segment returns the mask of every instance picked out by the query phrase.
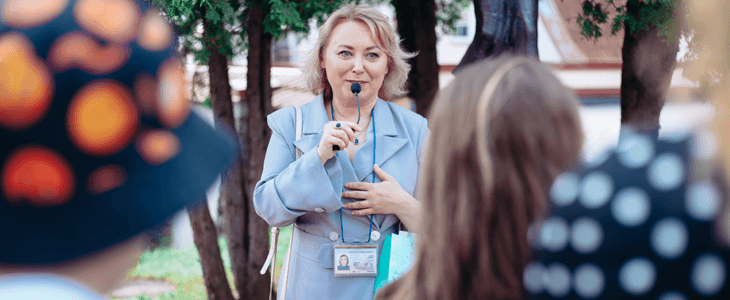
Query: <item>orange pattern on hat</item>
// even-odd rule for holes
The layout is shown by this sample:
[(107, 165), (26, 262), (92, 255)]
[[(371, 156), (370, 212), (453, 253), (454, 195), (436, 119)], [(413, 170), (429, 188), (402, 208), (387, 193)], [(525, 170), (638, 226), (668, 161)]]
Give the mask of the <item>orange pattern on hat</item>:
[(91, 195), (97, 195), (111, 190), (120, 187), (126, 183), (127, 177), (125, 169), (119, 165), (111, 165), (107, 166), (101, 167), (92, 172), (89, 176), (87, 182), (87, 189)]
[(189, 107), (186, 94), (187, 94), (186, 84), (184, 76), (184, 72), (179, 64), (174, 60), (169, 60), (162, 65), (158, 72), (159, 83), (159, 100), (157, 110), (160, 121), (166, 126), (175, 128), (182, 124), (187, 118), (189, 114)]
[(68, 0), (6, 0), (5, 4), (2, 8), (1, 18), (3, 23), (14, 28), (26, 28), (41, 25), (52, 20), (62, 12), (68, 4)]
[(67, 118), (67, 126), (70, 138), (77, 147), (84, 152), (93, 155), (101, 156), (114, 154), (120, 151), (130, 143), (137, 131), (139, 120), (138, 112), (131, 94), (122, 84), (114, 81), (102, 79), (89, 83), (80, 89), (72, 100)]
[(137, 25), (139, 21), (139, 7), (133, 2), (129, 0), (79, 0), (74, 8), (74, 15), (77, 21), (83, 28), (100, 37), (113, 42), (126, 42), (134, 38), (137, 30)]
[(167, 21), (162, 17), (157, 9), (150, 9), (143, 18), (140, 24), (138, 35), (138, 43), (144, 48), (151, 51), (160, 51), (170, 46), (173, 38), (173, 30)]
[(177, 136), (170, 131), (157, 129), (159, 130), (152, 130), (142, 133), (137, 141), (137, 149), (141, 157), (150, 165), (157, 166), (162, 164), (176, 156), (180, 150), (180, 142)]
[(131, 55), (131, 51), (126, 46), (119, 44), (110, 44), (103, 47), (100, 43), (88, 36), (79, 32), (73, 32), (64, 35), (54, 42), (49, 53), (48, 61), (58, 73), (75, 67), (86, 71), (92, 74), (101, 75), (108, 74), (117, 70), (127, 63)]
[(134, 86), (135, 95), (140, 105), (141, 110), (146, 114), (153, 114), (157, 103), (159, 91), (158, 90), (158, 86), (156, 80), (152, 75), (143, 73), (138, 75), (135, 79)]
[(6, 161), (2, 171), (2, 192), (9, 203), (14, 205), (21, 204), (23, 200), (36, 207), (45, 207), (59, 205), (65, 203), (72, 198), (75, 191), (75, 176), (69, 164), (61, 155), (50, 149), (39, 146), (26, 146), (11, 153)]
[(30, 41), (25, 37), (15, 32), (0, 36), (0, 126), (13, 130), (21, 130), (34, 125), (44, 117), (51, 105), (54, 83), (49, 69), (36, 54)]

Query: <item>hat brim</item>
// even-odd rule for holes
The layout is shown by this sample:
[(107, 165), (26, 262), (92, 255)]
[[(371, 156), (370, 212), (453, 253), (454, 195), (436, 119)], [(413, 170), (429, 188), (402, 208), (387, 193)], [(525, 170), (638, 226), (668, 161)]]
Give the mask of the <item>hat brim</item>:
[(120, 243), (162, 223), (177, 212), (204, 199), (206, 190), (221, 173), (225, 172), (238, 160), (239, 144), (234, 134), (224, 126), (212, 127), (195, 113), (191, 113), (187, 121), (172, 131), (180, 140), (180, 151), (174, 158), (158, 166), (147, 164), (131, 145), (117, 155), (128, 176), (124, 185), (101, 194), (91, 195), (80, 184), (75, 195), (67, 204), (41, 209), (29, 206), (14, 206), (0, 200), (0, 262), (8, 264), (42, 264), (66, 261), (84, 256)]

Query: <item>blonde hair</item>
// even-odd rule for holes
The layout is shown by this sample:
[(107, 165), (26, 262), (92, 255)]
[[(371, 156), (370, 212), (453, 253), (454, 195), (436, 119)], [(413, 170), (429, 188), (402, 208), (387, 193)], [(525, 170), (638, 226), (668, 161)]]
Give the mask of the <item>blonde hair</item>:
[(477, 62), (460, 71), (449, 87), (439, 93), (429, 116), (431, 132), (424, 163), (421, 169), (418, 195), (423, 205), (422, 228), (417, 244), (417, 258), (411, 270), (400, 279), (380, 291), (377, 299), (453, 300), (458, 299), (522, 299), (522, 272), (531, 255), (527, 237), (529, 224), (546, 214), (548, 203), (546, 196), (553, 179), (567, 168), (578, 162), (583, 136), (578, 110), (578, 99), (543, 65), (534, 59), (519, 57), (501, 57), (493, 60)]
[(362, 5), (346, 5), (335, 11), (319, 29), (319, 35), (316, 46), (312, 51), (303, 70), (308, 88), (315, 94), (324, 94), (326, 100), (331, 98), (331, 88), (321, 64), (323, 57), (323, 52), (329, 42), (332, 31), (339, 24), (348, 21), (359, 21), (368, 26), (374, 39), (388, 56), (388, 70), (378, 94), (381, 99), (390, 100), (403, 96), (407, 93), (404, 87), (411, 67), (406, 61), (415, 55), (403, 50), (387, 17), (373, 8)]

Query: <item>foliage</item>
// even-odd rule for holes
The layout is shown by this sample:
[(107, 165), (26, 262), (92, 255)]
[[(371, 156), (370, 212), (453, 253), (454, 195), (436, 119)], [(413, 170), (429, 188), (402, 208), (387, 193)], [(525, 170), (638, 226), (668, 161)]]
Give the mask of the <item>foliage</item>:
[[(154, 298), (142, 295), (137, 297), (136, 300), (149, 299), (191, 299), (207, 299), (205, 286), (202, 274), (202, 270), (197, 249), (193, 247), (183, 250), (176, 249), (171, 247), (161, 247), (149, 250), (142, 254), (137, 265), (131, 270), (127, 276), (127, 280), (136, 279), (162, 279), (174, 284), (178, 288), (174, 291), (162, 294)], [(220, 237), (219, 242), (221, 253), (228, 278), (232, 278), (231, 266), (225, 239)]]
[[(231, 57), (245, 52), (247, 48), (246, 39), (246, 30), (249, 8), (253, 6), (264, 7), (268, 13), (264, 22), (264, 32), (275, 38), (279, 37), (288, 32), (304, 32), (308, 30), (307, 21), (313, 19), (322, 22), (327, 14), (333, 11), (345, 2), (345, 0), (317, 0), (313, 1), (301, 0), (297, 1), (287, 0), (248, 0), (244, 1), (222, 0), (150, 0), (153, 4), (161, 8), (169, 20), (177, 26), (180, 37), (180, 44), (184, 53), (193, 53), (198, 63), (205, 64), (209, 55), (208, 47), (216, 47), (221, 53)], [(209, 23), (207, 37), (203, 37), (203, 22)]]
[(472, 2), (472, 0), (436, 0), (437, 7), (436, 18), (437, 16), (437, 21), (442, 31), (446, 34), (455, 34), (456, 32), (457, 23), (460, 19), (465, 10)]
[(578, 15), (576, 20), (581, 29), (581, 34), (588, 39), (597, 39), (603, 35), (600, 25), (605, 24), (612, 17), (611, 34), (615, 34), (621, 30), (626, 29), (631, 33), (636, 33), (647, 28), (651, 25), (659, 29), (658, 36), (664, 36), (665, 43), (675, 43), (681, 36), (690, 34), (687, 30), (683, 30), (679, 18), (684, 18), (684, 16), (673, 13), (679, 9), (682, 0), (628, 0), (640, 3), (637, 15), (628, 13), (627, 4), (617, 5), (617, 0), (584, 0), (582, 4), (582, 12)]

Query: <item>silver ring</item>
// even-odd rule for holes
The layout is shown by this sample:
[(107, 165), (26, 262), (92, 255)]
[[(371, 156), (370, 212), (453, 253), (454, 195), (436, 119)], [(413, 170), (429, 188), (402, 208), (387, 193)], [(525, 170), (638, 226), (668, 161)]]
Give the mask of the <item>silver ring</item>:
[(339, 122), (337, 122), (335, 126), (336, 126), (337, 129), (341, 129), (341, 123)]

